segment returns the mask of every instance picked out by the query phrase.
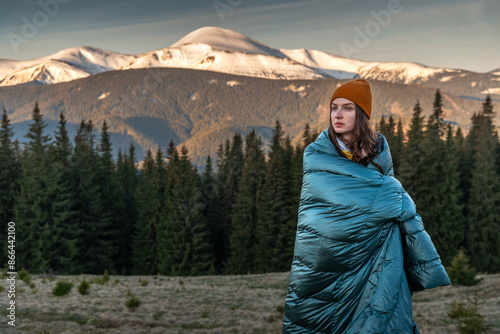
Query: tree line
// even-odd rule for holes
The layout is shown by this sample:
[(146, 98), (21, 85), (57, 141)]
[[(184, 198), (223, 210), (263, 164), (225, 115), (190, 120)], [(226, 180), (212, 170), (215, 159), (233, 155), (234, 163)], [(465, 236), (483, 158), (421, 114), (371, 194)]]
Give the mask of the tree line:
[[(7, 222), (16, 222), (16, 263), (33, 272), (53, 272), (61, 274), (99, 274), (103, 273), (185, 275), (258, 273), (289, 270), (293, 254), (302, 176), (302, 151), (320, 134), (306, 125), (300, 142), (295, 145), (285, 136), (280, 123), (276, 122), (267, 153), (261, 138), (253, 130), (244, 139), (238, 132), (219, 147), (215, 161), (208, 155), (203, 173), (194, 167), (184, 146), (177, 148), (172, 141), (167, 150), (147, 151), (142, 168), (138, 169), (133, 144), (127, 152), (118, 151), (117, 159), (113, 158), (107, 123), (103, 123), (99, 137), (92, 121), (82, 121), (73, 140), (69, 139), (64, 114), (60, 113), (58, 125), (53, 138), (45, 133), (45, 123), (39, 107), (35, 105), (24, 145), (12, 140), (13, 135), (7, 112), (3, 112), (0, 133), (0, 209), (1, 239), (6, 240)], [(494, 113), (490, 97), (486, 98), (481, 110), (473, 114), (467, 135), (444, 120), (442, 98), (437, 90), (431, 115), (426, 119), (417, 101), (409, 129), (405, 132), (400, 118), (397, 124), (392, 116), (377, 123), (377, 130), (386, 136), (393, 156), (395, 174), (417, 204), (417, 209), (445, 264), (450, 264), (453, 257), (463, 248), (478, 270), (489, 272), (500, 272), (500, 221), (499, 208), (500, 142), (492, 120)], [(2, 240), (1, 260), (7, 263), (7, 246)]]

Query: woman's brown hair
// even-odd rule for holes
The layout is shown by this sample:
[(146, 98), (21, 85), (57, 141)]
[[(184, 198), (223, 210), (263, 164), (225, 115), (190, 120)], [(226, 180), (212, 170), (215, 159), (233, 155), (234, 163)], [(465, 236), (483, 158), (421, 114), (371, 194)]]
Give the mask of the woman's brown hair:
[[(353, 154), (352, 160), (365, 166), (371, 163), (383, 174), (383, 168), (377, 163), (372, 160), (378, 153), (378, 136), (371, 127), (368, 117), (358, 105), (355, 105), (356, 115), (355, 125), (353, 134), (353, 138), (350, 142), (343, 141)], [(334, 130), (332, 122), (331, 111), (330, 112), (330, 120), (329, 135), (331, 141), (341, 156), (346, 157), (346, 156), (340, 148), (337, 139), (340, 139), (338, 134)]]

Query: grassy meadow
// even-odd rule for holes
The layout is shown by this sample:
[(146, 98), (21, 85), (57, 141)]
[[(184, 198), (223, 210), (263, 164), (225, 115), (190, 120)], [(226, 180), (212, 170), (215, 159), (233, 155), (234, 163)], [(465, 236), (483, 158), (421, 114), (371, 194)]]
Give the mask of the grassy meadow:
[[(0, 283), (0, 300), (2, 319), (0, 326), (0, 333), (69, 333), (73, 334), (86, 333), (272, 333), (280, 333), (283, 316), (283, 306), (288, 284), (288, 273), (273, 273), (260, 275), (182, 277), (152, 276), (110, 276), (108, 281), (101, 276), (89, 275), (51, 277), (34, 275), (24, 281), (17, 279), (16, 328), (7, 325), (6, 306), (9, 300), (7, 296), (8, 282), (4, 278)], [(500, 274), (482, 276), (483, 280), (474, 287), (451, 286), (415, 293), (413, 297), (414, 316), (422, 334), (445, 333), (459, 333), (456, 325), (447, 315), (453, 301), (464, 302), (473, 297), (476, 290), (480, 300), (479, 310), (491, 327), (488, 333), (500, 333)], [(68, 295), (54, 296), (52, 292), (58, 281), (68, 281), (74, 284)], [(78, 287), (84, 279), (91, 284), (86, 295), (79, 294)]]

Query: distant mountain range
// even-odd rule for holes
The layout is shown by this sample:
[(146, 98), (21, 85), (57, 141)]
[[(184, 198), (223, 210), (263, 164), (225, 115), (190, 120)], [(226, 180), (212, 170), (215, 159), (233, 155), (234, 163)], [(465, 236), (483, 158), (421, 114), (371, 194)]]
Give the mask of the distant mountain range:
[(432, 87), (443, 84), (449, 87), (465, 82), (469, 83), (468, 88), (476, 98), (480, 94), (491, 94), (500, 95), (500, 69), (485, 73), (478, 73), (457, 69), (435, 68), (408, 62), (371, 62), (349, 59), (322, 51), (301, 49), (292, 50), (282, 49), (275, 49), (234, 31), (212, 27), (205, 27), (194, 31), (169, 47), (137, 55), (127, 55), (90, 47), (80, 47), (67, 49), (46, 57), (30, 61), (0, 60), (0, 86), (10, 86), (24, 84), (53, 84), (70, 81), (108, 71), (161, 67), (206, 70), (231, 74), (272, 79), (299, 80), (332, 78), (347, 79), (362, 77), (366, 79), (377, 80), (395, 83), (422, 84)]
[(30, 61), (0, 60), (0, 107), (8, 110), (20, 139), (35, 102), (39, 101), (42, 112), (50, 123), (56, 120), (59, 112), (65, 112), (71, 126), (75, 126), (82, 119), (92, 118), (99, 126), (105, 119), (110, 125), (115, 146), (122, 148), (131, 141), (137, 144), (140, 153), (158, 145), (165, 147), (170, 139), (187, 145), (199, 166), (207, 154), (214, 154), (218, 145), (235, 132), (247, 133), (252, 128), (257, 128), (265, 139), (269, 137), (276, 118), (284, 122), (285, 131), (293, 138), (299, 135), (306, 122), (321, 127), (326, 126), (328, 98), (335, 86), (346, 80), (361, 77), (372, 81), (374, 92), (374, 114), (380, 116), (393, 114), (407, 122), (416, 101), (430, 105), (435, 89), (440, 88), (445, 95), (444, 101), (447, 120), (467, 127), (472, 114), (489, 93), (495, 102), (500, 99), (500, 69), (485, 74), (457, 69), (434, 68), (407, 62), (369, 62), (349, 59), (321, 51), (301, 49), (293, 50), (275, 49), (236, 32), (219, 28), (207, 27), (192, 32), (169, 47), (137, 55), (126, 55), (90, 47), (71, 48), (46, 57)]

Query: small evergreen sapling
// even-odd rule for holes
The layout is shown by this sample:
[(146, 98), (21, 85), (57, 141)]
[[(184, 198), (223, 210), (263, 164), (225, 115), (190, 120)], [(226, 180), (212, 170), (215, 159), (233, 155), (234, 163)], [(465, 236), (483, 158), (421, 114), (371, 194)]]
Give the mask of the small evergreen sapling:
[(448, 275), (452, 283), (457, 285), (470, 286), (476, 285), (482, 279), (476, 279), (477, 272), (474, 268), (469, 265), (469, 259), (462, 248), (459, 252), (452, 260), (451, 266), (447, 268)]
[(56, 296), (63, 296), (69, 294), (73, 286), (73, 284), (72, 282), (64, 281), (58, 281), (52, 291), (52, 293)]
[(78, 287), (78, 290), (81, 295), (88, 295), (89, 293), (90, 284), (84, 279), (80, 284)]
[(480, 304), (478, 295), (475, 289), (473, 300), (467, 298), (468, 303), (458, 303), (454, 301), (448, 314), (449, 317), (454, 320), (458, 323), (459, 332), (462, 334), (476, 334), (485, 333), (491, 327), (486, 325), (485, 324), (485, 317), (479, 313), (478, 308)]

